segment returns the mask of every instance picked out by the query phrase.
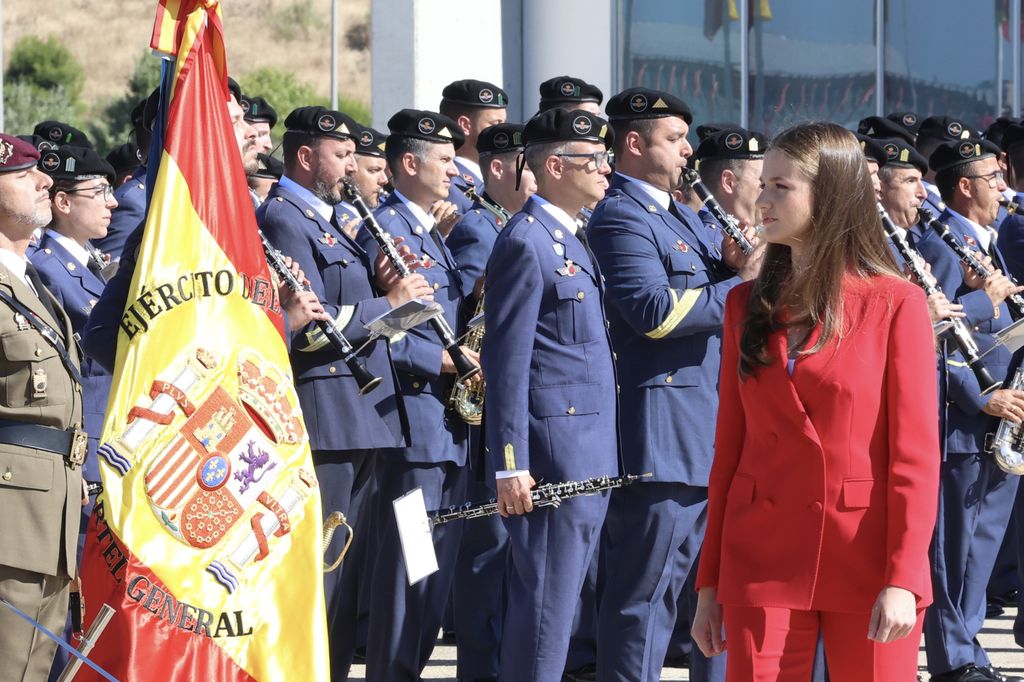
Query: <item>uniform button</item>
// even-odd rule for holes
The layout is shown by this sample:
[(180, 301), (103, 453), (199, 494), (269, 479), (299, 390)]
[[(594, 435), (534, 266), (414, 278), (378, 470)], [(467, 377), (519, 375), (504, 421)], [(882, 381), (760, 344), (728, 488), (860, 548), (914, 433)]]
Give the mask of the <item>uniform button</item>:
[(347, 266), (348, 264), (348, 260), (346, 259), (342, 259), (342, 261), (341, 261), (343, 266)]
[(816, 513), (820, 513), (823, 509), (823, 504), (819, 501), (814, 501), (809, 507), (812, 512)]
[(333, 374), (337, 371), (335, 366), (331, 366), (330, 368), (329, 366), (329, 373)]
[(577, 299), (582, 301), (585, 297), (585, 292), (581, 291), (578, 291), (577, 295)]
[(616, 386), (616, 390), (618, 394), (621, 390), (621, 386), (617, 384)]
[(673, 382), (673, 377), (671, 376), (667, 376), (665, 379), (665, 383), (669, 383), (669, 384)]
[(692, 263), (691, 264), (691, 271), (694, 272), (696, 271), (696, 265)]
[(769, 499), (763, 499), (762, 502), (762, 507), (766, 510), (771, 510), (774, 508), (774, 504), (773, 500)]
[(43, 353), (41, 349), (37, 347), (34, 351), (34, 355), (37, 357), (41, 357)]
[(610, 321), (606, 320), (606, 329), (610, 329)]
[(613, 360), (617, 361), (617, 353), (613, 352), (612, 354)]
[(568, 415), (573, 415), (576, 413), (576, 409), (574, 406), (570, 406), (567, 410)]
[(3, 481), (8, 481), (12, 480), (13, 476), (11, 471), (6, 471), (2, 476)]
[(412, 382), (412, 386), (414, 389), (418, 389), (421, 387), (421, 383), (417, 381)]
[(435, 282), (433, 286), (433, 287), (435, 290), (435, 291), (440, 289), (440, 284), (439, 282)]

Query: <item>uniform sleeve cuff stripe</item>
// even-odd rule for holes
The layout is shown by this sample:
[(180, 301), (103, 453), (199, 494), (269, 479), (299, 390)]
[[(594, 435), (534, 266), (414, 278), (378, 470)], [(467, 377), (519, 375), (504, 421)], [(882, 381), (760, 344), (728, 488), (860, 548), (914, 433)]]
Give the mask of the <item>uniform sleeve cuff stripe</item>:
[(663, 338), (673, 331), (683, 320), (693, 307), (700, 296), (700, 289), (684, 290), (681, 297), (674, 288), (669, 290), (673, 301), (673, 307), (660, 326), (646, 333), (647, 338), (655, 340)]

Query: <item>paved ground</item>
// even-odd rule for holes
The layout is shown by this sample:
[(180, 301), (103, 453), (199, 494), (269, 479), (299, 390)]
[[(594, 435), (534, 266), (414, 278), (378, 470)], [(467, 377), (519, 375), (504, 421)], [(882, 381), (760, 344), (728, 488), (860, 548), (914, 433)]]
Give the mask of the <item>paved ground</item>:
[[(995, 666), (1009, 674), (1024, 675), (1024, 651), (1014, 643), (1012, 632), (1013, 621), (1017, 610), (1009, 607), (1003, 615), (988, 620), (981, 636), (982, 643), (986, 648)], [(455, 682), (455, 649), (451, 646), (440, 645), (435, 649), (431, 662), (423, 676), (424, 680), (439, 680)], [(665, 669), (661, 680), (690, 680), (687, 671), (679, 669)], [(360, 665), (353, 668), (351, 677), (353, 681), (364, 680), (364, 667)], [(924, 672), (925, 656), (922, 648), (920, 660), (922, 674)], [(926, 672), (921, 678), (928, 680)]]

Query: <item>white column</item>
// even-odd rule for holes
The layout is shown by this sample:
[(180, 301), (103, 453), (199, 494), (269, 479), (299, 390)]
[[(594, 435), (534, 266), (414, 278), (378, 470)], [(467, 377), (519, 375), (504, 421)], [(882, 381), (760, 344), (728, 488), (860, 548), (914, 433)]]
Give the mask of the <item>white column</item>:
[(524, 114), (529, 116), (536, 112), (539, 101), (538, 85), (543, 81), (556, 76), (567, 75), (580, 78), (599, 87), (605, 95), (605, 102), (613, 93), (613, 52), (615, 45), (612, 20), (613, 0), (523, 0), (523, 58), (522, 81)]
[(392, 114), (405, 107), (437, 111), (443, 87), (454, 80), (472, 78), (489, 81), (508, 89), (503, 82), (501, 0), (372, 0), (372, 115), (374, 127), (386, 131), (386, 123)]

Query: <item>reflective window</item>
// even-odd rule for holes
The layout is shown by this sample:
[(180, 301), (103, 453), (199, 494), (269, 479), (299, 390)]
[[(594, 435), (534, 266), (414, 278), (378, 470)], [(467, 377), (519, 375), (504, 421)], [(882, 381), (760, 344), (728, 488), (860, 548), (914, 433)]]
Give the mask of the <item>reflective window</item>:
[(983, 129), (1002, 110), (1009, 111), (1012, 76), (1008, 35), (999, 24), (1005, 20), (1006, 0), (980, 0), (966, 4), (960, 0), (888, 0), (886, 15), (885, 111), (915, 111), (922, 117), (933, 115), (952, 115)]
[(750, 3), (753, 24), (749, 47), (750, 77), (749, 124), (751, 128), (773, 134), (795, 123), (811, 120), (831, 120), (846, 126), (855, 126), (860, 119), (875, 113), (876, 50), (874, 36), (874, 0), (844, 0), (840, 2), (822, 2), (818, 0), (755, 0)]
[(728, 3), (705, 0), (619, 0), (617, 4), (620, 54), (617, 84), (619, 89), (641, 85), (667, 91), (683, 99), (693, 110), (696, 125), (705, 122), (740, 122), (739, 27), (738, 18), (731, 18)]

